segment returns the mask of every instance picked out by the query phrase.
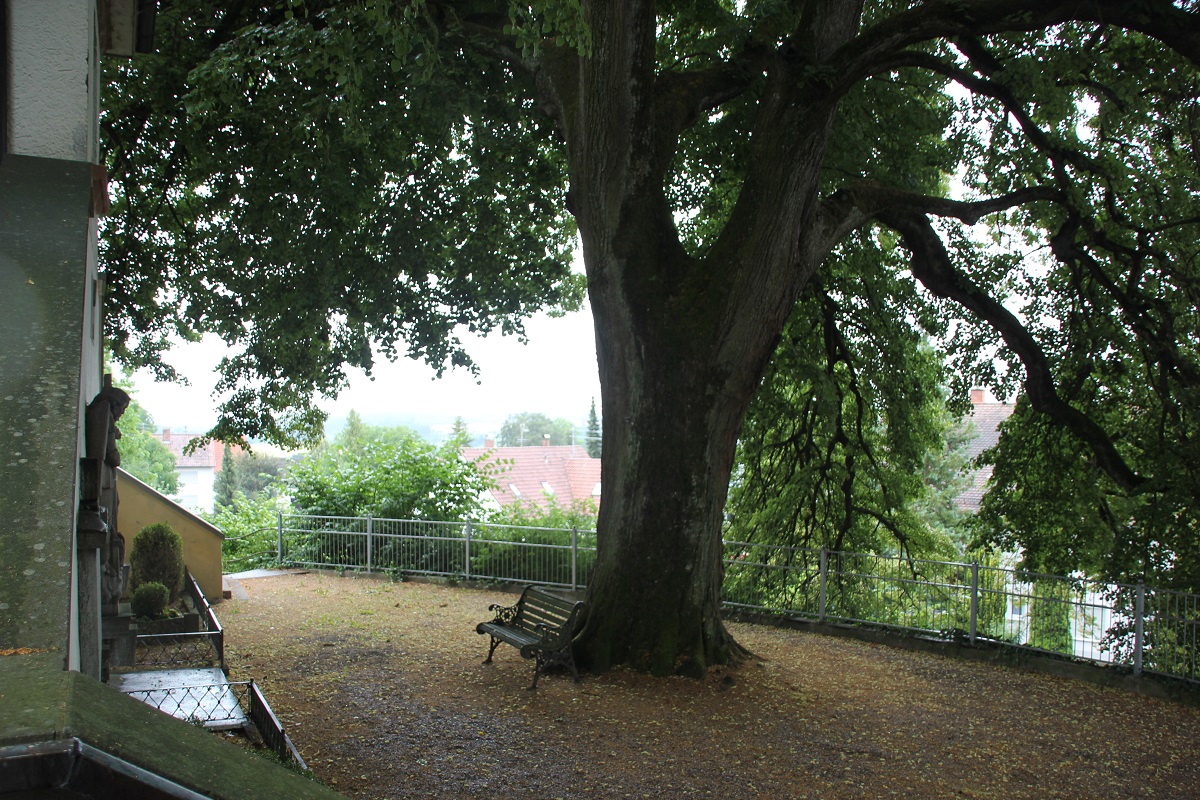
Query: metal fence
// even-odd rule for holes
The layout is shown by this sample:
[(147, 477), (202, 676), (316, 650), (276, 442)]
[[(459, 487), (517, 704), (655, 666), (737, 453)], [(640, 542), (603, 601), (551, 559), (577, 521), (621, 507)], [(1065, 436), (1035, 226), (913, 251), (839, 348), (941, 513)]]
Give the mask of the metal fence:
[(200, 685), (176, 686), (166, 686), (158, 688), (125, 690), (125, 694), (163, 712), (179, 719), (197, 724), (212, 730), (226, 730), (243, 728), (248, 724), (249, 694), (250, 682), (222, 682)]
[(124, 691), (127, 695), (176, 718), (188, 721), (214, 731), (253, 728), (261, 737), (264, 745), (285, 763), (293, 762), (304, 771), (307, 766), (254, 681), (244, 681), (130, 690)]
[(312, 567), (366, 569), (370, 571), (514, 582), (535, 582), (577, 589), (582, 586), (595, 558), (595, 532), (463, 522), (442, 522), (321, 516), (279, 515), (278, 548), (281, 562)]
[(256, 683), (249, 681), (249, 717), (254, 726), (262, 737), (264, 745), (278, 756), (283, 763), (291, 762), (304, 771), (309, 769), (280, 722), (271, 709)]
[(200, 631), (151, 634), (140, 634), (136, 637), (134, 664), (137, 668), (218, 666), (224, 671), (226, 667), (224, 657), (224, 632), (211, 606), (189, 571), (186, 575), (184, 589), (198, 614)]
[[(1139, 674), (1144, 671), (1200, 682), (1200, 596), (1141, 585), (1108, 583), (1086, 578), (1033, 574), (996, 563), (964, 563), (726, 541), (723, 601), (727, 607), (827, 622), (866, 625), (930, 636), (1047, 652), (1104, 664), (1123, 664)], [(595, 531), (585, 531), (387, 519), (279, 515), (278, 548), (281, 562), (299, 565), (524, 583), (535, 582), (577, 589), (585, 587), (595, 555)]]

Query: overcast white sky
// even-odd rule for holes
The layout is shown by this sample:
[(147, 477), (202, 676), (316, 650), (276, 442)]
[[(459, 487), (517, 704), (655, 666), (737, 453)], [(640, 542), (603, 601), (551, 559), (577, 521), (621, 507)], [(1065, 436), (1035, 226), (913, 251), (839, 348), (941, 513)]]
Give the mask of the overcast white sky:
[[(428, 424), (436, 430), (448, 430), (456, 416), (462, 416), (475, 435), (496, 434), (507, 416), (522, 412), (538, 412), (584, 425), (593, 397), (600, 411), (600, 394), (591, 314), (585, 310), (556, 319), (540, 314), (527, 322), (528, 344), (497, 334), (486, 339), (464, 339), (468, 351), (480, 366), (479, 384), (465, 369), (449, 371), (439, 380), (431, 368), (406, 358), (396, 363), (376, 363), (374, 381), (358, 373), (352, 375), (350, 385), (337, 400), (320, 402), (330, 416), (328, 427), (336, 431), (351, 408), (372, 424)], [(158, 426), (177, 431), (204, 432), (215, 422), (218, 403), (211, 395), (216, 379), (214, 372), (224, 347), (215, 337), (202, 343), (181, 345), (166, 359), (190, 379), (191, 386), (158, 383), (146, 372), (134, 374), (134, 398), (150, 412)]]

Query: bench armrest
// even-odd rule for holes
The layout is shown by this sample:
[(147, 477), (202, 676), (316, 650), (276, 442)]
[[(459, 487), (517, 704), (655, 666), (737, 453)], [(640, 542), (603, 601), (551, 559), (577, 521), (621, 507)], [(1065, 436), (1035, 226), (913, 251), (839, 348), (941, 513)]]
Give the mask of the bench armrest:
[(488, 610), (496, 613), (496, 617), (491, 621), (496, 624), (511, 624), (515, 619), (519, 611), (520, 605), (508, 606), (503, 606), (499, 604), (491, 604)]

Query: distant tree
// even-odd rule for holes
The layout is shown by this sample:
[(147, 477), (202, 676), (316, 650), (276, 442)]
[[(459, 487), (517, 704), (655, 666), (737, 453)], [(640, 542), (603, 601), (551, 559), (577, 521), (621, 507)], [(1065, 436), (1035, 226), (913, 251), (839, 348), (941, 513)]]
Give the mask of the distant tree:
[(214, 480), (214, 501), (218, 508), (229, 507), (235, 504), (236, 495), (241, 489), (241, 485), (239, 465), (234, 459), (231, 447), (228, 443), (224, 443), (220, 470), (216, 472)]
[(596, 408), (595, 399), (593, 398), (590, 407), (587, 424), (587, 435), (586, 448), (590, 456), (594, 458), (601, 458), (602, 451), (601, 442), (601, 430)]
[(288, 458), (254, 452), (233, 454), (233, 459), (238, 466), (239, 490), (250, 500), (254, 500), (263, 495), (274, 497), (279, 495), (283, 479), (292, 462)]
[(454, 421), (450, 439), (453, 442), (459, 447), (464, 447), (469, 446), (472, 436), (463, 418), (459, 415)]
[(222, 468), (216, 475), (214, 486), (217, 507), (231, 507), (247, 500), (255, 500), (261, 495), (275, 497), (280, 494), (281, 482), (290, 463), (288, 459), (277, 456), (265, 455), (253, 452), (231, 452), (231, 448), (226, 444), (222, 460)]
[(286, 481), (294, 505), (303, 513), (339, 516), (371, 516), (403, 519), (456, 520), (477, 516), (480, 510), (479, 495), (489, 484), (489, 479), (475, 465), (460, 458), (458, 446), (450, 441), (436, 448), (405, 428), (387, 428), (364, 425), (360, 421), (353, 426), (348, 425), (333, 441), (317, 449), (290, 469)]
[(121, 436), (118, 447), (121, 457), (121, 467), (127, 472), (165, 495), (174, 495), (179, 491), (176, 458), (154, 432), (155, 424), (151, 414), (135, 400), (131, 399), (130, 405), (117, 423)]
[(348, 413), (346, 423), (336, 440), (340, 446), (357, 451), (363, 447), (368, 438), (367, 427), (360, 416), (353, 408)]
[(561, 418), (552, 420), (544, 414), (533, 412), (523, 412), (508, 417), (502, 426), (497, 441), (498, 446), (536, 446), (541, 445), (546, 434), (550, 434), (550, 444), (556, 446), (571, 444), (573, 426), (568, 420)]

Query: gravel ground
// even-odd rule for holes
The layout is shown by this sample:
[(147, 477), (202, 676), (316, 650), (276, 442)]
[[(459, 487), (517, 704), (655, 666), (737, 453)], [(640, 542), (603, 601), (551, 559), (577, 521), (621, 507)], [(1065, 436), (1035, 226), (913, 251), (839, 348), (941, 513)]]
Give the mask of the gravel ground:
[(491, 665), (481, 665), (488, 645), (474, 630), (492, 602), (513, 603), (516, 595), (436, 584), (313, 573), (243, 580), (244, 596), (218, 604), (233, 679), (256, 679), (317, 779), (354, 798), (963, 798), (1200, 798), (1200, 709), (1066, 679), (766, 626), (732, 624), (733, 634), (758, 657), (732, 670), (714, 670), (707, 679), (658, 679), (625, 670), (586, 676), (577, 684), (561, 673), (543, 677), (536, 692), (527, 691), (533, 664), (502, 644)]

